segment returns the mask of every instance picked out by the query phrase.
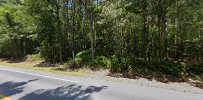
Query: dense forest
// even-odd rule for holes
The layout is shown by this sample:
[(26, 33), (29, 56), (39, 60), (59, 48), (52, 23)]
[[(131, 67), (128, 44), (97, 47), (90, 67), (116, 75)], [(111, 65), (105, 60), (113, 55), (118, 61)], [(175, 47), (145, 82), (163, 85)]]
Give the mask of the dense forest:
[(81, 67), (85, 66), (100, 67), (111, 69), (112, 72), (117, 72), (135, 74), (139, 72), (145, 73), (150, 71), (155, 72), (161, 72), (172, 75), (179, 76), (186, 75), (192, 73), (203, 73), (203, 0), (0, 0), (0, 57), (4, 58), (17, 59), (23, 58), (27, 55), (38, 55), (43, 58), (46, 62), (57, 63), (65, 63), (74, 67)]

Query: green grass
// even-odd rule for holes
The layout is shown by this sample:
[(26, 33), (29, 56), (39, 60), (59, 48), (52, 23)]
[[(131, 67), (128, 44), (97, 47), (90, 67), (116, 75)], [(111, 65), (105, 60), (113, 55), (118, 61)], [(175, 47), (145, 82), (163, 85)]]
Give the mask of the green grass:
[(59, 74), (65, 75), (76, 76), (80, 76), (81, 77), (87, 75), (83, 72), (73, 72), (75, 71), (71, 72), (65, 71), (56, 70), (55, 68), (51, 67), (33, 67), (33, 65), (28, 63), (14, 63), (0, 62), (0, 65), (4, 66), (8, 66), (12, 67), (21, 68), (28, 69), (37, 70), (41, 71), (54, 73)]
[(37, 70), (38, 70), (42, 71), (55, 73), (60, 74), (66, 75), (77, 76), (85, 76), (85, 73), (83, 72), (71, 72), (56, 70), (55, 68), (49, 67), (36, 67), (32, 69)]

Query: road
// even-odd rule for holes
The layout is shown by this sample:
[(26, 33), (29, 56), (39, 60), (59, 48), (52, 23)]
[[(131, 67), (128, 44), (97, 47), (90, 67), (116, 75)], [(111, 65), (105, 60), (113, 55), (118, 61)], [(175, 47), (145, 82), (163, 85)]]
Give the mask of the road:
[(94, 79), (83, 77), (78, 77), (62, 75), (39, 71), (17, 68), (10, 67), (0, 66), (0, 98), (4, 100), (203, 100), (203, 94), (198, 94), (188, 93), (177, 91), (158, 88), (148, 87), (136, 85), (120, 83), (116, 82), (112, 82), (99, 79)]

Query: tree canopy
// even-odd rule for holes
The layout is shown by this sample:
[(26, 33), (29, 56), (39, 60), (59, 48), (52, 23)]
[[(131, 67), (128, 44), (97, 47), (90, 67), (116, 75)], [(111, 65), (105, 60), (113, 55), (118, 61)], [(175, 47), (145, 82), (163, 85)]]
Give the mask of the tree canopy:
[(203, 5), (202, 0), (0, 0), (0, 57), (9, 57), (13, 59), (21, 58), (29, 54), (39, 54), (48, 62), (56, 63), (63, 62), (71, 62), (92, 65), (98, 64), (104, 66), (110, 66), (111, 70), (117, 72), (124, 72), (136, 69), (152, 69), (156, 70), (160, 69), (172, 74), (174, 70), (182, 70), (178, 72), (184, 72), (183, 67), (179, 68), (174, 66), (196, 65), (201, 67), (203, 59)]

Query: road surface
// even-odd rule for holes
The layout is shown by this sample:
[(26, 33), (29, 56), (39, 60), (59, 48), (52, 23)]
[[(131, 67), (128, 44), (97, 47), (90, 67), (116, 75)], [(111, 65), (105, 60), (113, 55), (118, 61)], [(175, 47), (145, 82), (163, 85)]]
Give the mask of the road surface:
[(203, 95), (201, 94), (188, 93), (177, 91), (158, 88), (148, 87), (136, 85), (120, 83), (116, 83), (108, 81), (97, 79), (92, 79), (84, 77), (78, 77), (62, 75), (55, 74), (47, 72), (17, 68), (2, 66), (0, 66), (0, 99), (5, 100), (203, 100)]

